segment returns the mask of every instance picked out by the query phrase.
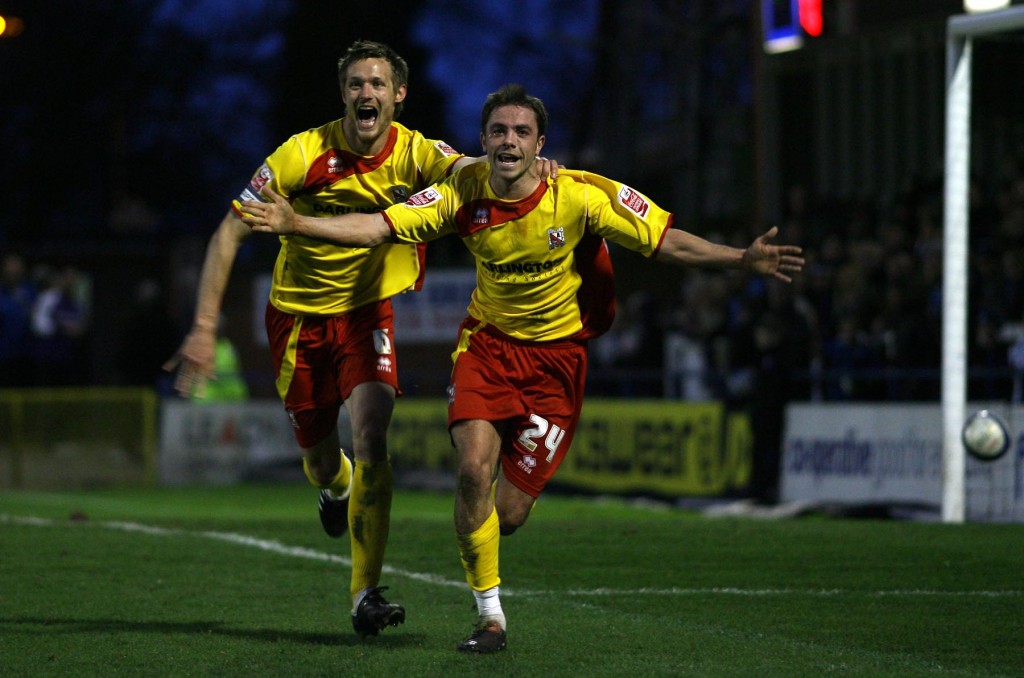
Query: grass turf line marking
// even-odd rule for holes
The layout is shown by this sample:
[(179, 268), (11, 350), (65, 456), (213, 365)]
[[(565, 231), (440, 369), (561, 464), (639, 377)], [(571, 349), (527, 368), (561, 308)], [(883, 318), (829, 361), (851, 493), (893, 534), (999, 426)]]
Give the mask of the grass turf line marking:
[[(642, 595), (669, 596), (726, 595), (754, 597), (771, 596), (804, 596), (825, 597), (858, 594), (874, 597), (980, 597), (996, 598), (1024, 596), (1024, 590), (962, 591), (923, 590), (919, 589), (904, 590), (857, 591), (842, 589), (745, 589), (726, 587), (681, 588), (677, 587), (661, 588), (614, 589), (605, 588), (537, 591), (502, 588), (502, 594), (515, 597), (565, 596), (576, 597), (600, 597)], [(351, 568), (351, 559), (305, 547), (289, 546), (280, 542), (234, 533), (211, 531), (196, 532), (172, 528), (166, 528), (125, 521), (88, 521), (80, 524), (127, 532), (169, 537), (178, 536), (193, 537), (197, 536), (213, 540), (240, 545), (282, 555), (339, 564)], [(467, 583), (429, 574), (409, 571), (385, 565), (382, 572), (440, 586), (464, 588)], [(25, 517), (0, 514), (0, 523), (44, 527), (66, 527), (68, 522), (36, 517)]]
[[(351, 568), (353, 562), (348, 558), (304, 547), (289, 546), (280, 542), (234, 533), (207, 531), (196, 532), (172, 528), (166, 528), (125, 521), (85, 521), (78, 523), (71, 521), (70, 526), (89, 525), (107, 529), (165, 537), (178, 536), (197, 536), (217, 541), (231, 543), (281, 555), (333, 563)], [(437, 585), (463, 589), (466, 585), (465, 581), (452, 580), (437, 575), (403, 570), (384, 564), (382, 572)], [(70, 525), (64, 521), (34, 517), (22, 517), (0, 514), (0, 523), (5, 523), (45, 527), (60, 527)]]

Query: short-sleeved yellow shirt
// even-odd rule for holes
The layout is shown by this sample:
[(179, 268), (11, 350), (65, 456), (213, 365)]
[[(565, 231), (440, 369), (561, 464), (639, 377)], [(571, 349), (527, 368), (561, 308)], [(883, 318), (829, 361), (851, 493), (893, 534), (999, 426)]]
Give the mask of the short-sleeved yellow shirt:
[[(404, 203), (413, 194), (447, 177), (460, 154), (442, 141), (425, 139), (420, 133), (393, 122), (385, 148), (375, 156), (356, 155), (345, 140), (341, 119), (292, 136), (269, 156), (234, 204), (237, 213), (240, 200), (266, 200), (258, 194), (265, 185), (289, 199), (297, 214), (320, 217), (355, 212), (376, 213), (395, 203)], [(273, 273), (270, 302), (283, 312), (300, 315), (338, 315), (414, 288), (422, 275), (422, 249), (409, 244), (390, 244), (372, 248), (346, 248), (302, 236), (280, 236), (281, 246)]]
[(468, 308), (469, 315), (518, 340), (541, 341), (594, 338), (607, 331), (614, 316), (614, 290), (613, 273), (605, 239), (650, 257), (655, 254), (674, 217), (631, 187), (591, 173), (562, 169), (557, 179), (542, 181), (531, 195), (515, 202), (498, 199), (488, 184), (489, 166), (478, 162), (462, 169), (443, 182), (413, 195), (406, 203), (388, 208), (383, 214), (398, 243), (425, 243), (448, 234), (457, 234), (476, 259), (477, 284)]

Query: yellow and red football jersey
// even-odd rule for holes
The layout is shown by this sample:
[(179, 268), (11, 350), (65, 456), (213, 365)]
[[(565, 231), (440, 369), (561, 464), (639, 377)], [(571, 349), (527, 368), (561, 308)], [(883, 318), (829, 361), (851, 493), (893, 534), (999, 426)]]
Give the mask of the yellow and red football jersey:
[[(433, 140), (393, 122), (384, 150), (372, 157), (355, 154), (345, 140), (341, 119), (292, 136), (269, 156), (233, 205), (238, 213), (240, 200), (267, 200), (259, 193), (266, 185), (289, 200), (297, 214), (320, 217), (356, 212), (375, 213), (397, 203), (404, 203), (411, 195), (445, 178), (461, 155), (442, 141)], [(270, 302), (285, 313), (308, 315), (337, 315), (414, 288), (422, 275), (422, 249), (406, 244), (388, 244), (373, 248), (346, 248), (302, 236), (280, 236), (281, 246), (273, 273)]]
[(427, 242), (448, 234), (457, 234), (476, 259), (477, 284), (468, 308), (469, 315), (516, 339), (531, 341), (593, 338), (607, 331), (614, 316), (614, 283), (611, 262), (605, 239), (650, 257), (655, 254), (674, 217), (642, 194), (628, 186), (591, 173), (561, 169), (557, 180), (542, 181), (531, 195), (518, 201), (499, 200), (488, 185), (489, 167), (483, 162), (465, 167), (444, 182), (413, 195), (406, 203), (388, 208), (383, 215), (399, 243)]

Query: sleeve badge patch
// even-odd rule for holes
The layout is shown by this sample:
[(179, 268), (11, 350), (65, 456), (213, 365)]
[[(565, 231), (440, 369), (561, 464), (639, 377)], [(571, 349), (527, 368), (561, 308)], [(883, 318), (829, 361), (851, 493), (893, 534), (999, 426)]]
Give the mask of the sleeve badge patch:
[(438, 141), (435, 145), (438, 150), (446, 156), (461, 155), (453, 147), (442, 141)]
[(249, 183), (238, 197), (238, 201), (257, 201), (268, 202), (269, 200), (261, 195), (262, 188), (273, 179), (273, 173), (267, 165), (263, 164), (252, 177)]
[(414, 207), (424, 207), (441, 200), (441, 196), (439, 192), (431, 186), (411, 196), (406, 203), (408, 205)]
[(639, 193), (630, 187), (623, 185), (617, 196), (619, 201), (623, 206), (637, 214), (639, 217), (644, 218), (649, 210), (649, 204), (645, 198)]

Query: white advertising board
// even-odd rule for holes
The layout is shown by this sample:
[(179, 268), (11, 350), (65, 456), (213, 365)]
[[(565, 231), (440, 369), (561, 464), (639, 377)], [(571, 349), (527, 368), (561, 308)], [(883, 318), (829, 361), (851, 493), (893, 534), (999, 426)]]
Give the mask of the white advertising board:
[(231, 484), (257, 475), (262, 471), (294, 465), (296, 480), (302, 479), (301, 451), (293, 435), (289, 419), (278, 401), (272, 400), (237, 403), (215, 403), (201, 404), (183, 400), (165, 399), (161, 406), (160, 442), (157, 467), (159, 483), (172, 485), (195, 484)]
[[(795, 403), (788, 406), (780, 483), (780, 499), (785, 502), (797, 501), (842, 504), (905, 504), (940, 509), (942, 499), (942, 414), (940, 404), (838, 403)], [(995, 462), (981, 462), (968, 457), (966, 467), (967, 517), (975, 520), (1024, 521), (1024, 435), (1017, 423), (1024, 423), (1024, 408), (1004, 406), (999, 413), (1008, 422), (1012, 440), (1010, 451)], [(969, 406), (967, 410), (973, 412), (982, 406)]]
[(466, 316), (469, 302), (476, 283), (475, 271), (471, 268), (455, 269), (439, 269), (427, 267), (422, 289), (418, 292), (409, 292), (391, 297), (395, 312), (396, 334), (403, 344), (418, 342), (426, 343), (441, 342), (454, 345), (459, 325)]

